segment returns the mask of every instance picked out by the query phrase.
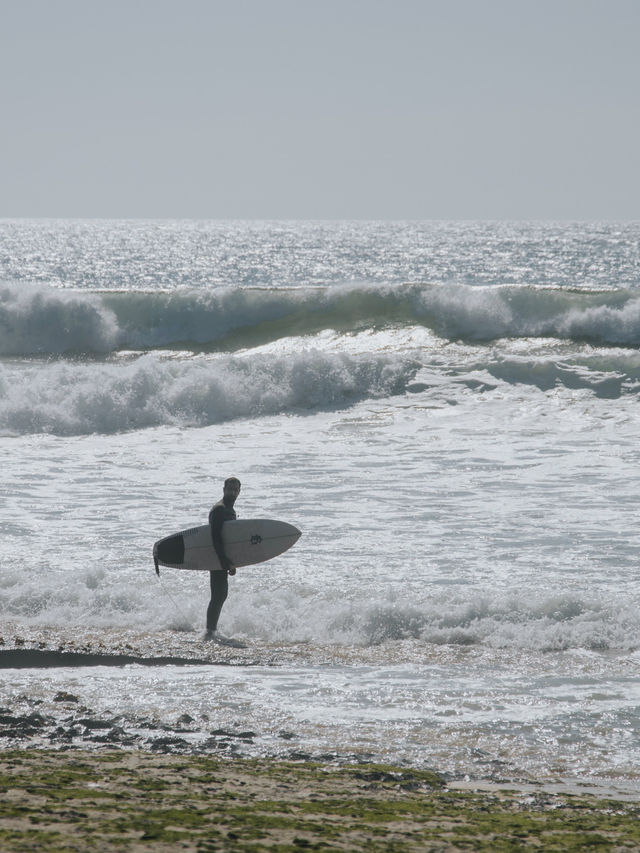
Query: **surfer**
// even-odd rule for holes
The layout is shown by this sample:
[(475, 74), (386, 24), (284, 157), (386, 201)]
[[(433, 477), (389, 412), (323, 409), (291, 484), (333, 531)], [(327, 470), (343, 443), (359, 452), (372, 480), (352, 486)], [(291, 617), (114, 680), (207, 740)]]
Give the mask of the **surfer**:
[(214, 505), (209, 514), (209, 523), (211, 530), (212, 542), (222, 568), (220, 570), (210, 571), (210, 579), (211, 597), (207, 612), (206, 630), (205, 639), (215, 640), (221, 639), (217, 633), (217, 627), (220, 614), (228, 593), (228, 575), (236, 575), (236, 568), (225, 553), (222, 537), (222, 527), (225, 521), (235, 520), (237, 516), (233, 507), (241, 489), (241, 482), (235, 477), (230, 477), (224, 481), (223, 498)]

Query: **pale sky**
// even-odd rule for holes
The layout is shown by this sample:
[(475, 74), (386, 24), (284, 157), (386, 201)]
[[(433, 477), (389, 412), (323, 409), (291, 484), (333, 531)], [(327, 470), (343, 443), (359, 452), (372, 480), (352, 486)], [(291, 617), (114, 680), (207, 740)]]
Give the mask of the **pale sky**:
[(640, 0), (0, 0), (0, 217), (79, 217), (340, 219), (640, 219)]

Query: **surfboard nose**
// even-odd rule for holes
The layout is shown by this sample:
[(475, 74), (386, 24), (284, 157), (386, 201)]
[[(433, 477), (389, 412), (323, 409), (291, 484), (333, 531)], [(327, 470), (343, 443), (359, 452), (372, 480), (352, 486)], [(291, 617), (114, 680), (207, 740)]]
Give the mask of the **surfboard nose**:
[(278, 525), (277, 532), (278, 536), (291, 540), (287, 545), (286, 549), (292, 547), (298, 540), (303, 533), (296, 527), (288, 522), (278, 521), (273, 523)]

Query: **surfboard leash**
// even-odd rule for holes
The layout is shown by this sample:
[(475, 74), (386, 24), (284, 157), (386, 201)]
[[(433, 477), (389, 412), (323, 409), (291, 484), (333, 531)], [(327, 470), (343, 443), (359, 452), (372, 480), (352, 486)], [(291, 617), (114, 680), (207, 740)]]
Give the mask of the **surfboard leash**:
[(169, 591), (165, 586), (158, 572), (158, 582), (160, 587), (164, 593), (169, 599), (178, 613), (181, 618), (186, 624), (190, 624), (190, 621), (182, 609)]

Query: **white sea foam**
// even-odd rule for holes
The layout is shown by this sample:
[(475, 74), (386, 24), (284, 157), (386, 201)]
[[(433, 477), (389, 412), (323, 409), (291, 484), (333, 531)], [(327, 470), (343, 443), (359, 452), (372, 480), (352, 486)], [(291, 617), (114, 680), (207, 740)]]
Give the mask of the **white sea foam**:
[(61, 435), (118, 432), (167, 424), (201, 426), (236, 418), (349, 405), (362, 398), (393, 395), (402, 392), (415, 373), (417, 365), (409, 359), (396, 356), (355, 357), (308, 350), (286, 357), (264, 356), (182, 360), (164, 359), (152, 353), (128, 363), (81, 363), (59, 362), (34, 366), (0, 366), (0, 428), (17, 434), (46, 432)]
[(471, 287), (463, 285), (425, 286), (413, 294), (419, 307), (415, 312), (445, 338), (472, 341), (492, 341), (501, 338), (521, 338), (544, 337), (566, 340), (589, 341), (599, 344), (634, 346), (640, 344), (640, 300), (634, 291), (573, 291), (542, 287)]
[(525, 598), (514, 595), (508, 597), (496, 596), (488, 591), (473, 600), (452, 601), (445, 605), (434, 602), (423, 608), (407, 607), (382, 607), (369, 611), (362, 627), (368, 642), (386, 642), (390, 640), (417, 639), (429, 644), (484, 645), (494, 648), (517, 648), (541, 651), (560, 651), (573, 648), (597, 650), (634, 650), (640, 648), (640, 622), (634, 608), (623, 601), (602, 602), (579, 595), (557, 594), (530, 594)]
[(0, 430), (8, 434), (49, 433), (59, 435), (107, 434), (166, 425), (200, 427), (232, 420), (299, 411), (308, 412), (351, 406), (360, 401), (409, 393), (433, 406), (455, 401), (462, 393), (487, 394), (511, 385), (531, 386), (544, 393), (560, 389), (583, 390), (606, 400), (640, 393), (640, 358), (635, 351), (597, 352), (564, 359), (554, 357), (553, 352), (532, 358), (470, 348), (463, 349), (444, 366), (439, 349), (432, 354), (410, 348), (389, 352), (394, 337), (352, 339), (342, 348), (339, 339), (317, 339), (318, 348), (302, 348), (291, 343), (280, 351), (259, 350), (238, 355), (179, 358), (152, 352), (141, 356), (111, 361), (52, 361), (45, 363), (0, 363)]
[[(498, 594), (491, 590), (462, 591), (447, 597), (426, 595), (421, 602), (405, 599), (391, 604), (374, 589), (363, 600), (348, 582), (338, 596), (328, 591), (310, 596), (306, 586), (279, 585), (275, 591), (270, 583), (256, 580), (255, 572), (239, 589), (233, 585), (224, 612), (224, 630), (255, 643), (309, 643), (342, 646), (376, 646), (410, 640), (423, 645), (519, 649), (537, 652), (555, 652), (578, 649), (602, 652), (630, 652), (640, 650), (640, 619), (637, 604), (614, 594), (609, 599), (596, 595), (538, 592)], [(131, 628), (152, 622), (156, 629), (196, 632), (202, 629), (207, 598), (208, 578), (204, 572), (188, 576), (164, 571), (160, 583), (153, 576), (150, 556), (146, 570), (149, 582), (142, 585), (126, 572), (126, 580), (100, 566), (72, 572), (52, 569), (35, 584), (11, 572), (3, 581), (0, 594), (5, 619), (26, 619), (32, 624), (105, 628)]]

